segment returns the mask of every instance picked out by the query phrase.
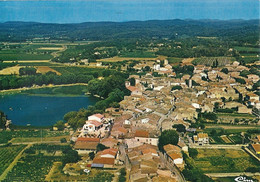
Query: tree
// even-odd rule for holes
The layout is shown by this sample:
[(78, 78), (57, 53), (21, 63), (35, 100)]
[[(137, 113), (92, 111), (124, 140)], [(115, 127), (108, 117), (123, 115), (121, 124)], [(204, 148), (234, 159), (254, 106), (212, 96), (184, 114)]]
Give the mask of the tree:
[(251, 74), (251, 72), (247, 70), (244, 70), (240, 72), (240, 76), (247, 78), (247, 75)]
[(78, 162), (81, 158), (78, 154), (79, 153), (71, 148), (66, 148), (66, 149), (62, 151), (64, 155), (63, 156), (62, 161), (63, 165), (67, 164), (68, 163), (74, 163)]
[(235, 78), (236, 82), (240, 83), (241, 84), (246, 84), (246, 81), (244, 79), (240, 78)]
[(218, 118), (216, 114), (212, 112), (204, 112), (206, 113), (202, 113), (202, 117), (209, 120), (213, 120), (216, 121)]
[(210, 133), (210, 135), (215, 136), (217, 135), (217, 133), (216, 129), (212, 129)]
[(228, 72), (230, 71), (226, 68), (224, 68), (220, 71), (226, 74), (230, 73)]
[(186, 129), (184, 125), (182, 124), (177, 124), (173, 125), (173, 128), (177, 128), (175, 129), (179, 132), (186, 132)]
[(131, 86), (135, 86), (136, 82), (135, 78), (131, 77), (129, 80)]
[(158, 144), (159, 150), (163, 151), (161, 150), (163, 150), (163, 146), (168, 144), (177, 145), (178, 141), (179, 141), (179, 137), (178, 133), (174, 130), (164, 130), (161, 134), (159, 138), (159, 142)]
[(61, 120), (60, 120), (55, 123), (57, 124), (54, 124), (54, 127), (57, 127), (59, 131), (65, 130), (64, 129), (64, 122)]
[(4, 129), (6, 124), (7, 118), (5, 114), (3, 113), (5, 112), (0, 111), (0, 128)]
[(61, 138), (60, 141), (62, 143), (67, 143), (67, 142), (66, 138)]
[(125, 182), (126, 180), (126, 176), (125, 178), (126, 174), (126, 169), (125, 168), (121, 168), (120, 171), (119, 180), (117, 181), (121, 182)]
[(63, 118), (64, 118), (64, 120), (68, 122), (70, 118), (75, 118), (77, 114), (77, 112), (76, 111), (72, 111), (67, 113), (66, 113)]
[(183, 88), (181, 86), (177, 85), (175, 86), (173, 86), (171, 90), (171, 91), (176, 90), (181, 90)]
[(20, 68), (19, 70), (19, 74), (22, 75), (36, 75), (36, 71), (38, 71), (33, 67), (26, 67), (24, 68)]
[(102, 151), (109, 148), (110, 147), (106, 147), (105, 145), (99, 143), (96, 148), (96, 150), (97, 152)]
[(90, 152), (89, 155), (90, 159), (93, 160), (95, 156), (95, 153), (94, 152)]
[(197, 150), (192, 148), (188, 148), (189, 156), (193, 158), (196, 158), (198, 154), (198, 151)]

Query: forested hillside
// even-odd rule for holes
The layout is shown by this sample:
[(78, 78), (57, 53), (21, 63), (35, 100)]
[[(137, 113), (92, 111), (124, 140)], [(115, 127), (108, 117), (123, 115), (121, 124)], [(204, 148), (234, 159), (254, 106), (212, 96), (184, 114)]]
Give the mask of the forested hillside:
[(182, 20), (177, 19), (173, 20), (160, 20), (142, 21), (120, 22), (91, 22), (75, 24), (53, 24), (47, 23), (25, 22), (10, 22), (0, 23), (0, 41), (23, 41), (35, 38), (45, 38), (48, 40), (66, 40), (70, 41), (83, 40), (103, 40), (127, 38), (151, 38), (155, 39), (162, 38), (173, 39), (194, 36), (221, 37), (244, 42), (254, 43), (258, 40), (259, 24), (259, 20), (231, 20), (227, 21), (213, 20)]

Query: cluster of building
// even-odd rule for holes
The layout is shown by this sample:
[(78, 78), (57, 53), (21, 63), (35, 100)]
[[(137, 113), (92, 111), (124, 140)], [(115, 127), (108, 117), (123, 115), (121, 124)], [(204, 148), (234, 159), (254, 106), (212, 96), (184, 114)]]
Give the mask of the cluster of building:
[[(80, 153), (87, 153), (95, 151), (98, 145), (101, 144), (107, 147), (104, 151), (97, 152), (90, 166), (104, 168), (113, 168), (124, 164), (130, 172), (130, 181), (151, 180), (160, 176), (167, 179), (174, 179), (178, 181), (177, 177), (171, 166), (181, 170), (184, 168), (183, 152), (188, 152), (188, 146), (180, 139), (177, 145), (168, 144), (163, 147), (163, 151), (158, 151), (158, 138), (163, 130), (173, 129), (172, 125), (179, 124), (184, 125), (187, 131), (195, 131), (190, 126), (198, 117), (198, 112), (213, 112), (216, 108), (216, 104), (220, 109), (235, 108), (237, 113), (255, 114), (260, 108), (259, 96), (250, 91), (251, 86), (259, 80), (258, 76), (252, 74), (245, 78), (246, 84), (242, 85), (236, 81), (240, 74), (240, 70), (248, 70), (246, 66), (241, 66), (236, 62), (225, 67), (230, 71), (226, 74), (222, 72), (220, 68), (213, 68), (200, 65), (194, 67), (194, 71), (193, 75), (184, 75), (180, 78), (176, 78), (175, 75), (167, 61), (164, 61), (165, 70), (161, 68), (161, 64), (157, 62), (153, 66), (153, 71), (167, 76), (161, 77), (154, 77), (151, 72), (143, 76), (131, 75), (130, 78), (135, 78), (135, 84), (133, 85), (127, 80), (125, 84), (126, 88), (131, 91), (131, 96), (125, 96), (123, 101), (120, 102), (120, 108), (107, 108), (105, 115), (97, 114), (90, 116), (82, 128), (78, 132), (79, 134), (74, 138), (75, 144), (74, 148)], [(205, 145), (209, 144), (209, 136), (205, 133), (199, 133), (193, 136), (193, 144), (201, 145)], [(220, 118), (218, 122), (235, 122)], [(239, 102), (239, 99), (245, 101), (247, 102)], [(260, 124), (251, 122), (251, 124)]]

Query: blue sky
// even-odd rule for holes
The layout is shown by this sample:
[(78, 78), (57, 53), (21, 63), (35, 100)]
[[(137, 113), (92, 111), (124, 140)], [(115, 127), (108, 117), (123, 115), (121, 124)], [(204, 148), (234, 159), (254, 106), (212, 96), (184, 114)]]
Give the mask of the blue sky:
[(176, 19), (219, 19), (223, 20), (232, 19), (259, 19), (259, 0), (142, 0), (144, 1), (138, 0), (95, 0), (97, 1), (89, 0), (81, 1), (77, 0), (71, 1), (63, 1), (59, 0), (55, 1), (0, 1), (0, 22), (13, 21), (29, 21), (55, 23), (77, 23), (84, 22), (107, 21), (116, 21), (118, 22), (136, 20), (155, 20)]

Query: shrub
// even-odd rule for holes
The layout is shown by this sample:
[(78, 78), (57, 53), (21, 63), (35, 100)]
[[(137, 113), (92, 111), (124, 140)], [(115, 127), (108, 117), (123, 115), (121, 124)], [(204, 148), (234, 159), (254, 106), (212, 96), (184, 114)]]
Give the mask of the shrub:
[(192, 148), (188, 148), (189, 156), (193, 158), (196, 158), (198, 154), (198, 151), (197, 150)]
[(62, 143), (67, 143), (67, 142), (66, 138), (61, 138), (60, 141)]

